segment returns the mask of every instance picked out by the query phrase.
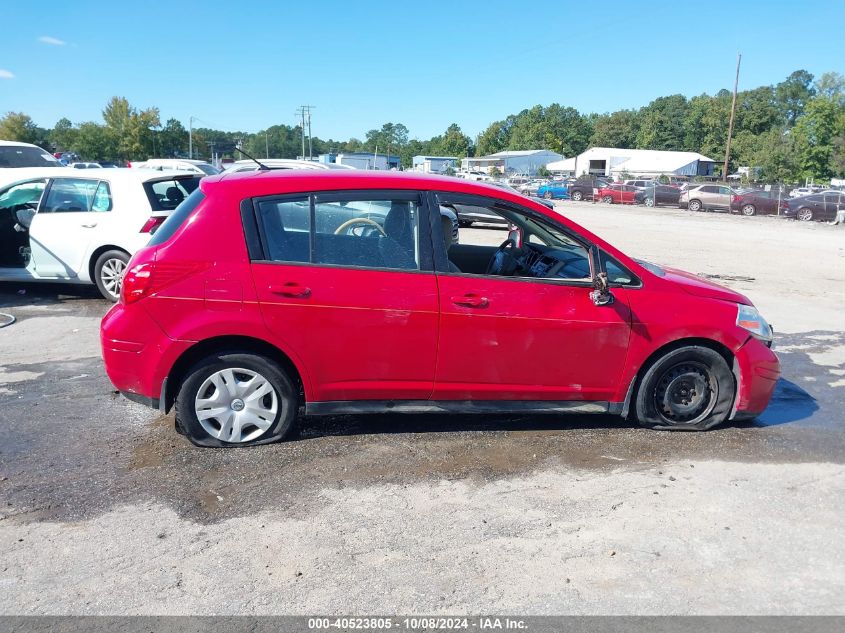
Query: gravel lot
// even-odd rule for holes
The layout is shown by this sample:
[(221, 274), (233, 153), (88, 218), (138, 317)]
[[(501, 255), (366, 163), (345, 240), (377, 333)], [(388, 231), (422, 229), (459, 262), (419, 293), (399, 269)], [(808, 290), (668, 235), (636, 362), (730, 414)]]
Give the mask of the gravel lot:
[[(19, 318), (0, 335), (0, 614), (305, 614), (318, 613), (723, 614), (845, 614), (845, 466), (845, 231), (842, 227), (661, 209), (564, 202), (557, 209), (635, 256), (712, 276), (750, 296), (774, 326), (784, 374), (772, 404), (760, 419), (699, 434), (646, 432), (614, 417), (345, 417), (303, 420), (293, 440), (281, 444), (231, 451), (196, 449), (173, 431), (171, 419), (115, 396), (103, 372), (97, 342), (98, 321), (108, 306), (90, 290), (76, 287), (0, 284), (0, 309)], [(501, 242), (501, 231), (473, 227), (468, 232)]]

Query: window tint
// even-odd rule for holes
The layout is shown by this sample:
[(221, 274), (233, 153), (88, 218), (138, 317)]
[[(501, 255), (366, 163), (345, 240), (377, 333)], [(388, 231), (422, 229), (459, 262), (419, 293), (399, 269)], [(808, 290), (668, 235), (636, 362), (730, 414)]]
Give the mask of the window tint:
[(199, 188), (189, 195), (164, 222), (153, 235), (148, 245), (159, 245), (167, 241), (172, 236), (194, 211), (201, 202), (206, 198)]
[[(91, 211), (100, 184), (98, 180), (67, 178), (61, 178), (53, 180), (46, 198), (39, 211), (41, 213), (82, 212)], [(110, 199), (106, 208), (101, 210), (107, 210), (110, 205)]]
[(714, 193), (718, 192), (718, 188), (714, 186), (704, 186), (700, 187), (699, 191), (706, 193)]
[(43, 167), (62, 167), (61, 163), (51, 155), (40, 148), (23, 146), (0, 146), (0, 168)]
[(813, 202), (822, 202), (823, 200), (822, 196), (818, 195), (812, 195), (807, 197), (807, 200)]
[(181, 177), (144, 183), (144, 188), (151, 205), (152, 210), (156, 211), (176, 209), (178, 205), (198, 188), (201, 177)]
[(257, 210), (269, 259), (274, 261), (310, 263), (310, 229), (311, 225), (310, 202), (308, 196), (296, 199), (274, 200), (260, 200), (257, 205)]
[(269, 257), (275, 261), (302, 262), (330, 265), (413, 270), (420, 269), (419, 236), (419, 206), (415, 200), (374, 200), (338, 199), (337, 195), (324, 199), (314, 196), (314, 221), (312, 225), (310, 198), (275, 200), (261, 200), (256, 204)]

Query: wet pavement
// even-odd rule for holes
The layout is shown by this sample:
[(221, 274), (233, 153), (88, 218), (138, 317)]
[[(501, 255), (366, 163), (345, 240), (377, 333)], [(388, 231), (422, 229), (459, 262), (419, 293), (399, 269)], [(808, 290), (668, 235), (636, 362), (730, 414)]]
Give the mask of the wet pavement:
[[(0, 352), (0, 375), (18, 376), (0, 389), (0, 517), (26, 522), (45, 521), (72, 522), (92, 518), (128, 504), (162, 503), (183, 517), (205, 524), (276, 509), (304, 516), (315, 502), (318, 490), (445, 480), (491, 481), (545, 469), (646, 470), (669, 462), (715, 460), (761, 463), (845, 462), (845, 384), (843, 367), (815, 362), (826, 350), (845, 346), (845, 333), (824, 331), (777, 336), (775, 344), (783, 365), (783, 376), (770, 407), (758, 420), (725, 426), (706, 433), (670, 433), (645, 430), (613, 416), (345, 416), (301, 419), (291, 439), (279, 444), (233, 450), (197, 449), (174, 431), (172, 417), (129, 402), (114, 392), (88, 337), (82, 349), (73, 344), (79, 327), (65, 333), (71, 359), (64, 349), (44, 350), (64, 360), (5, 363)], [(15, 313), (20, 329), (28, 319), (54, 317), (58, 329), (63, 317), (86, 318), (90, 328), (109, 306), (85, 288), (28, 285), (22, 295), (18, 285), (0, 289), (0, 310)], [(48, 330), (53, 319), (42, 319)]]

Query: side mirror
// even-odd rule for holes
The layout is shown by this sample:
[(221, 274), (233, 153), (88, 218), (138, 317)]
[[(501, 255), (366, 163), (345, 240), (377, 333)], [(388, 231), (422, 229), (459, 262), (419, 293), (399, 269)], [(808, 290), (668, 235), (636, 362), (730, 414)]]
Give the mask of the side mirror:
[(611, 304), (613, 302), (614, 298), (609, 289), (608, 278), (606, 272), (601, 272), (594, 277), (593, 282), (594, 290), (590, 292), (590, 297), (596, 306), (602, 306)]

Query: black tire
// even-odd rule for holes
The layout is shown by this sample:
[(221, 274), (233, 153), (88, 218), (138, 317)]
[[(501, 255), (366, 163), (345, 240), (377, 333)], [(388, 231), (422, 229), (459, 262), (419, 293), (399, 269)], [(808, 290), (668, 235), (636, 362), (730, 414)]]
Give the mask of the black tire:
[(652, 208), (656, 206), (654, 199), (654, 198), (650, 197), (646, 197), (644, 201), (644, 205), (647, 207)]
[[(200, 361), (188, 370), (182, 383), (175, 404), (176, 428), (180, 428), (192, 443), (198, 446), (232, 448), (270, 443), (280, 441), (289, 431), (297, 414), (298, 406), (298, 394), (290, 377), (273, 361), (263, 356), (248, 352), (238, 351), (223, 351), (209, 356)], [(275, 391), (278, 410), (269, 427), (255, 439), (234, 442), (222, 440), (210, 434), (199, 421), (194, 403), (204, 382), (218, 371), (235, 368), (244, 369), (260, 375), (270, 384)]]
[(579, 201), (583, 200), (583, 193), (580, 191), (576, 191), (571, 194), (571, 199), (574, 201)]
[(551, 191), (546, 191), (543, 197), (548, 200), (551, 200), (553, 197), (553, 195)]
[(744, 204), (741, 209), (742, 214), (746, 216), (754, 216), (756, 213), (756, 207), (752, 204)]
[(472, 226), (473, 222), (469, 220), (461, 219), (460, 218), (458, 223), (460, 228), (469, 228)]
[[(129, 254), (121, 250), (114, 249), (105, 252), (100, 255), (95, 262), (93, 269), (93, 280), (103, 298), (113, 302), (118, 301), (120, 294), (120, 287), (122, 283), (122, 275), (130, 258)], [(112, 272), (118, 268), (121, 268), (120, 279), (115, 280)]]
[(702, 210), (702, 203), (698, 200), (694, 199), (689, 202), (688, 206), (688, 210), (690, 211), (697, 212), (701, 210)]
[(731, 412), (736, 392), (735, 378), (724, 357), (712, 349), (701, 346), (683, 346), (669, 351), (650, 365), (642, 376), (636, 393), (634, 410), (638, 421), (644, 427), (661, 430), (706, 430), (726, 421)]
[(609, 195), (602, 197), (602, 202), (606, 204), (613, 204), (613, 197)]

